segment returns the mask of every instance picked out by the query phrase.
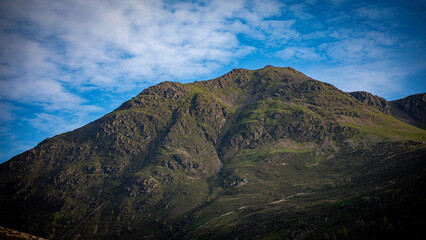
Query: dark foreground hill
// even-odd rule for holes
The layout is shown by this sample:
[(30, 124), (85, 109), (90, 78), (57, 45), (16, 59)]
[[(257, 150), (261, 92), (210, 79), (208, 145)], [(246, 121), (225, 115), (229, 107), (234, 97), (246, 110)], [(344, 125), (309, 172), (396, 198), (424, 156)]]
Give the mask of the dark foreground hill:
[(147, 89), (109, 114), (79, 129), (47, 139), (34, 148), (0, 165), (0, 225), (47, 238), (58, 239), (294, 239), (379, 239), (394, 237), (409, 239), (424, 238), (426, 203), (426, 131), (401, 120), (413, 119), (424, 123), (424, 98), (394, 101), (396, 107), (401, 105), (399, 115), (340, 90), (329, 84), (314, 80), (291, 68), (279, 68), (268, 66), (259, 70), (236, 69), (217, 79), (187, 84), (165, 82)]

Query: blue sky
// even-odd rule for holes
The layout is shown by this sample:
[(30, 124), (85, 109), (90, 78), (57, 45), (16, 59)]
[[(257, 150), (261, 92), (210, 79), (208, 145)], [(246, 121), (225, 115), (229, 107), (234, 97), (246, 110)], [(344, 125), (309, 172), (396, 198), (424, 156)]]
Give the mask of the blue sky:
[(147, 87), (166, 80), (184, 82), (215, 78), (235, 68), (257, 69), (269, 65), (284, 67), (291, 66), (316, 79), (331, 83), (345, 91), (364, 90), (391, 100), (426, 91), (426, 0), (394, 1), (309, 0), (305, 1), (245, 0), (190, 1), (150, 0), (137, 1), (65, 0), (60, 1), (42, 0), (0, 0), (0, 162), (33, 147), (44, 139), (82, 126), (106, 114)]

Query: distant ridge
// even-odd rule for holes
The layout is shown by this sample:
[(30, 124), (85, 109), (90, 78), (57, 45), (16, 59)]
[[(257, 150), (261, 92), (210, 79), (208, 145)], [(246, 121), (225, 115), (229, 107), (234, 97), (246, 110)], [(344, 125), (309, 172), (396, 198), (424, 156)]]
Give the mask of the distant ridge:
[(350, 94), (360, 101), (372, 107), (373, 107), (386, 114), (394, 116), (405, 122), (413, 125), (426, 130), (426, 93), (417, 94), (406, 97), (405, 98), (388, 102), (383, 98), (373, 95), (367, 92), (351, 92)]

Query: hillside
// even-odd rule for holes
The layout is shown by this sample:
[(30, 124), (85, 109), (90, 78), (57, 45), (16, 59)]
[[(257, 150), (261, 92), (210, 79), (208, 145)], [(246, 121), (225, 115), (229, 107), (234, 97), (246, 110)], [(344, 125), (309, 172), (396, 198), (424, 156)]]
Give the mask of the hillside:
[[(0, 225), (47, 238), (60, 239), (183, 239), (232, 239), (238, 237), (242, 239), (264, 238), (273, 239), (351, 238), (355, 236), (381, 238), (389, 236), (424, 237), (425, 195), (424, 190), (426, 163), (426, 131), (402, 121), (376, 105), (367, 104), (329, 84), (315, 80), (291, 68), (266, 67), (258, 70), (236, 69), (216, 79), (185, 84), (166, 82), (150, 87), (105, 116), (81, 128), (47, 139), (34, 148), (0, 165)], [(415, 120), (423, 112), (400, 110)], [(395, 102), (395, 106), (408, 106), (411, 101)]]

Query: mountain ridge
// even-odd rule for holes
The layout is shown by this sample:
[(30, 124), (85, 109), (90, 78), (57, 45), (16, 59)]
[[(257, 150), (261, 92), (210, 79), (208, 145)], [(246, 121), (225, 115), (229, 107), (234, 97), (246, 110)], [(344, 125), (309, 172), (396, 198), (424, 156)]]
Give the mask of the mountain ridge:
[[(214, 220), (220, 218), (224, 221), (237, 213), (243, 214), (242, 219), (250, 219), (250, 214), (258, 214), (265, 224), (277, 223), (290, 224), (281, 214), (273, 215), (269, 210), (276, 208), (295, 213), (286, 206), (296, 199), (308, 208), (320, 203), (308, 199), (313, 196), (326, 202), (325, 195), (340, 202), (346, 195), (355, 196), (361, 191), (376, 194), (364, 181), (366, 176), (376, 179), (380, 190), (394, 188), (390, 181), (402, 184), (410, 180), (409, 174), (424, 177), (419, 169), (424, 169), (425, 131), (405, 123), (370, 104), (372, 97), (365, 104), (350, 93), (346, 93), (329, 84), (312, 79), (292, 68), (281, 68), (267, 66), (258, 70), (235, 69), (216, 79), (185, 84), (170, 82), (164, 82), (146, 89), (107, 115), (79, 129), (47, 139), (34, 148), (0, 165), (0, 217), (2, 225), (44, 237), (69, 239), (77, 237), (97, 239), (107, 238), (179, 238), (183, 236), (198, 238), (205, 235), (230, 238), (234, 233), (228, 229), (233, 223), (218, 226)], [(301, 230), (299, 223), (292, 223), (283, 236), (312, 236), (326, 230), (320, 223), (316, 223), (317, 233)], [(311, 211), (301, 210), (302, 215), (310, 219)], [(280, 218), (272, 222), (264, 217), (272, 215)], [(411, 201), (411, 196), (417, 196), (411, 192), (403, 201)], [(276, 229), (269, 234), (278, 234), (282, 229)], [(235, 221), (240, 228), (247, 223)], [(348, 233), (355, 234), (357, 229), (351, 228)], [(384, 174), (374, 169), (384, 168)], [(373, 218), (370, 225), (376, 224), (377, 219)], [(248, 221), (249, 225), (256, 226), (256, 222)], [(268, 236), (266, 229), (260, 236)], [(336, 230), (335, 235), (343, 234)]]
[(357, 99), (366, 104), (373, 107), (386, 114), (391, 115), (396, 117), (402, 121), (423, 129), (426, 129), (426, 93), (415, 94), (399, 99), (391, 101), (388, 101), (383, 98), (371, 94), (371, 93), (359, 91), (360, 92), (351, 92), (349, 93)]

